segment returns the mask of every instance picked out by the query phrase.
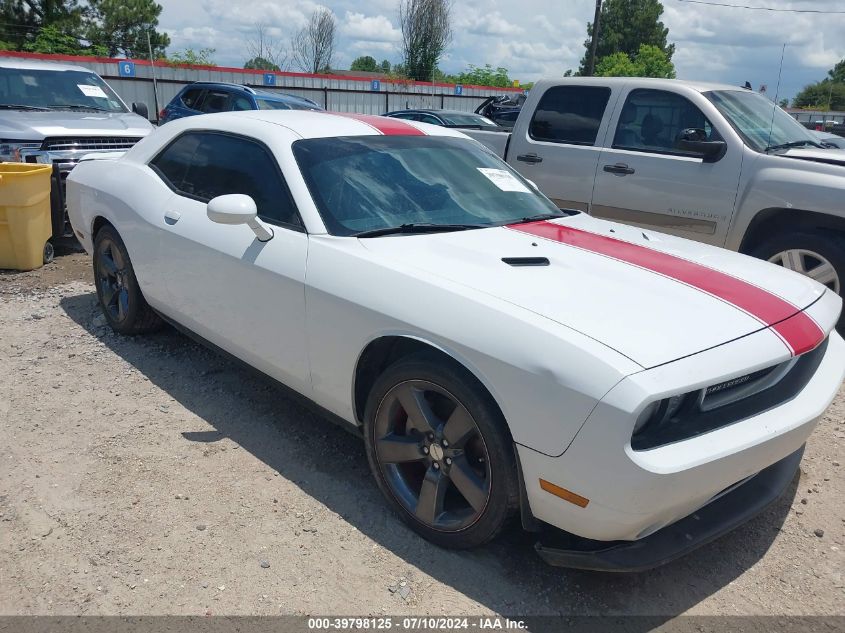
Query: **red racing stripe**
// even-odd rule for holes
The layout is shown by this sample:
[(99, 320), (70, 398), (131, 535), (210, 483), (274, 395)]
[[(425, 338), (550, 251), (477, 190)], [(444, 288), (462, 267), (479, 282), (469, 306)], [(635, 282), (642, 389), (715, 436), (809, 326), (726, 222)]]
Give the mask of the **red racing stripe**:
[(423, 131), (404, 121), (395, 118), (372, 115), (349, 113), (331, 112), (331, 114), (354, 119), (360, 121), (369, 125), (385, 135), (426, 135)]
[(666, 253), (606, 236), (546, 221), (507, 226), (508, 228), (572, 246), (634, 265), (686, 284), (707, 293), (740, 309), (775, 331), (795, 356), (814, 348), (824, 340), (824, 333), (814, 320), (791, 303), (751, 283), (709, 267)]

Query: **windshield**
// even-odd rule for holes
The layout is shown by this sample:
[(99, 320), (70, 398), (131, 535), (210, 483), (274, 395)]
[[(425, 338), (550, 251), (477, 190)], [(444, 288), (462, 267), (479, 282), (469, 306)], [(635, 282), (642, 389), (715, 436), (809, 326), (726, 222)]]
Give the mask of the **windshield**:
[(816, 143), (808, 131), (792, 117), (775, 104), (756, 92), (741, 90), (728, 90), (703, 93), (727, 119), (751, 148), (761, 152), (771, 147), (789, 144), (800, 144), (801, 142)]
[(493, 121), (483, 116), (475, 114), (446, 114), (440, 113), (441, 118), (445, 121), (447, 125), (470, 125), (493, 126), (498, 126)]
[(406, 224), (463, 225), (496, 226), (539, 214), (565, 215), (558, 208), (503, 162), (477, 143), (466, 139), (446, 137), (392, 136), (357, 136), (349, 137), (304, 139), (293, 143), (294, 154), (312, 196), (330, 233), (344, 236)]
[(42, 70), (10, 68), (0, 68), (0, 104), (57, 109), (87, 109), (111, 112), (126, 112), (127, 110), (116, 95), (102, 79), (94, 73), (81, 71)]
[(320, 108), (305, 102), (301, 102), (292, 100), (288, 101), (273, 100), (260, 98), (256, 99), (259, 109), (266, 110), (319, 110)]

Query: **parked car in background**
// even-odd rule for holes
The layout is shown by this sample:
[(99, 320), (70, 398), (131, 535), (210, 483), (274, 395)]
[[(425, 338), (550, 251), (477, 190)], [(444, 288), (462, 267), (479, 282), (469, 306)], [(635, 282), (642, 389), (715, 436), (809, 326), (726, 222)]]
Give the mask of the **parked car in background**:
[(828, 148), (845, 149), (845, 138), (839, 135), (828, 132), (824, 132), (812, 130), (809, 130), (810, 134), (816, 138), (824, 146)]
[(734, 86), (661, 79), (627, 78), (569, 78), (537, 82), (522, 109), (512, 134), (470, 129), (466, 133), (489, 146), (561, 207), (579, 209), (599, 217), (653, 229), (747, 253), (809, 276), (841, 294), (845, 277), (845, 151), (824, 147), (818, 138), (761, 94)]
[(257, 90), (244, 85), (213, 82), (194, 82), (184, 87), (159, 114), (159, 123), (163, 124), (176, 119), (202, 114), (232, 111), (265, 110), (323, 110), (317, 103), (303, 97), (283, 93)]
[(66, 218), (63, 182), (82, 156), (95, 153), (126, 151), (153, 130), (145, 103), (134, 103), (131, 110), (100, 76), (84, 67), (59, 63), (0, 57), (0, 161), (53, 164), (52, 208), (53, 236), (60, 237), (65, 234)]
[(540, 554), (552, 564), (594, 569), (641, 569), (665, 563), (735, 528), (778, 498), (794, 479), (806, 440), (840, 387), (845, 371), (845, 343), (833, 329), (842, 307), (840, 296), (811, 279), (720, 248), (560, 210), (501, 159), (454, 129), (369, 115), (258, 111), (192, 117), (166, 125), (117, 161), (85, 161), (70, 176), (69, 200), (73, 229), (92, 258), (97, 296), (107, 322), (120, 334), (139, 334), (169, 321), (301, 393), (363, 437), (372, 472), (388, 503), (417, 533), (442, 546), (468, 549), (493, 539), (518, 512), (527, 528), (541, 533)]
[(452, 110), (422, 109), (409, 109), (385, 113), (383, 116), (421, 122), (436, 125), (450, 127), (471, 127), (479, 129), (498, 129), (498, 125), (490, 119), (474, 113)]
[(517, 120), (519, 112), (526, 100), (526, 94), (522, 93), (501, 95), (489, 97), (476, 108), (475, 113), (488, 117), (502, 127), (512, 128)]

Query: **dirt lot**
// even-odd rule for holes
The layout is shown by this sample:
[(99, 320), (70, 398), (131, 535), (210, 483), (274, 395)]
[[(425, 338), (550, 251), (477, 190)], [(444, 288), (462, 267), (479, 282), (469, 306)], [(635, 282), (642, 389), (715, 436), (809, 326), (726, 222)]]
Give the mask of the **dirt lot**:
[(532, 538), (515, 530), (484, 550), (459, 553), (440, 550), (418, 539), (391, 515), (370, 478), (360, 440), (289, 400), (280, 389), (169, 330), (146, 338), (114, 336), (98, 314), (86, 256), (72, 253), (37, 272), (0, 275), (0, 614), (473, 614), (494, 612), (528, 614), (845, 614), (845, 466), (845, 392), (840, 394), (808, 444), (800, 478), (789, 495), (757, 519), (723, 539), (661, 569), (639, 575), (612, 575), (547, 568), (532, 552)]

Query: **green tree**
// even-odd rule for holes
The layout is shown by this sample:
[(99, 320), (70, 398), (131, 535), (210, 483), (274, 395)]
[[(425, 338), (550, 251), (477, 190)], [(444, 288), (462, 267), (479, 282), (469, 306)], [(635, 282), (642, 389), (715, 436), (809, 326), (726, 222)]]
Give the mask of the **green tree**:
[(391, 71), (391, 65), (389, 61), (385, 59), (381, 62), (379, 70), (383, 73), (388, 75)]
[(183, 51), (173, 53), (164, 60), (171, 64), (180, 64), (195, 65), (214, 66), (216, 65), (211, 57), (217, 50), (213, 48), (204, 48), (196, 51), (192, 48), (188, 48)]
[(163, 7), (153, 0), (88, 0), (89, 6), (86, 33), (87, 38), (91, 43), (105, 46), (110, 56), (121, 54), (131, 57), (146, 57), (148, 50), (148, 35), (153, 55), (157, 57), (164, 55), (166, 47), (170, 44), (169, 36), (165, 33), (156, 31), (159, 16)]
[(845, 83), (845, 57), (835, 65), (828, 73), (828, 79), (836, 83)]
[(628, 76), (626, 77), (638, 76), (638, 69), (631, 58), (625, 52), (615, 52), (598, 60), (595, 70), (595, 76)]
[[(599, 25), (599, 35), (596, 50), (596, 64), (597, 68), (601, 59), (615, 53), (623, 53), (632, 59), (639, 54), (640, 46), (644, 44), (654, 46), (660, 49), (670, 62), (675, 49), (674, 44), (667, 44), (668, 30), (660, 20), (664, 9), (660, 0), (605, 0), (601, 10)], [(593, 32), (593, 23), (587, 23), (588, 38), (584, 44), (586, 52), (580, 63), (579, 74), (584, 75), (589, 63), (589, 55)]]
[(399, 0), (399, 20), (402, 37), (402, 46), (405, 69), (409, 78), (419, 81), (432, 81), (438, 63), (452, 37), (451, 20), (451, 0)]
[(663, 51), (658, 47), (644, 44), (640, 46), (637, 52), (633, 57), (621, 52), (614, 53), (600, 59), (595, 70), (595, 76), (617, 76), (642, 77), (675, 78), (675, 67)]
[(250, 69), (272, 71), (279, 71), (282, 69), (277, 65), (262, 57), (253, 57), (244, 64), (244, 69)]
[(24, 44), (23, 49), (29, 52), (52, 54), (79, 55), (86, 53), (85, 48), (80, 42), (79, 39), (62, 31), (59, 27), (51, 25), (40, 29), (36, 38), (32, 41)]
[(845, 110), (845, 58), (839, 62), (827, 73), (827, 77), (820, 81), (804, 87), (796, 96), (793, 101), (793, 106), (802, 108), (836, 110)]
[(375, 59), (371, 56), (367, 55), (368, 56), (361, 56), (352, 61), (349, 69), (353, 71), (370, 72), (378, 72), (380, 69)]
[(0, 40), (5, 41), (10, 49), (25, 50), (25, 46), (35, 41), (41, 29), (52, 26), (65, 33), (80, 33), (84, 15), (84, 10), (76, 0), (0, 0)]
[(443, 79), (451, 83), (486, 86), (503, 87), (508, 87), (512, 85), (512, 81), (509, 77), (507, 68), (499, 67), (494, 69), (489, 63), (481, 67), (470, 64), (465, 71), (456, 75), (444, 75)]

